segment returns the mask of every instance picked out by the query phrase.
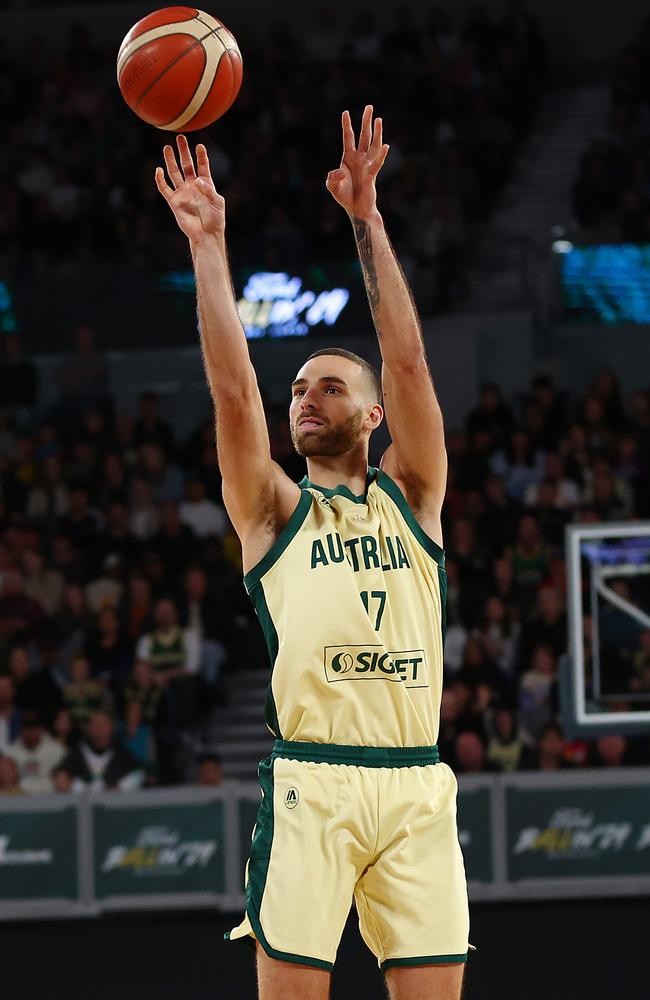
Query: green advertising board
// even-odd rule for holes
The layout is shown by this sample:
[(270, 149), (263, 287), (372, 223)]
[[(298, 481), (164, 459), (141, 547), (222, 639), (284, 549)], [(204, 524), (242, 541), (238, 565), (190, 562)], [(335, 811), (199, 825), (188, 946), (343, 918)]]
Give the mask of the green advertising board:
[(647, 785), (602, 786), (543, 789), (506, 788), (508, 858), (507, 862), (508, 878), (512, 880), (609, 876), (650, 875), (650, 792)]
[(94, 884), (96, 898), (139, 896), (155, 894), (225, 893), (224, 806), (222, 801), (119, 808), (108, 805), (95, 805), (93, 809), (94, 835)]
[(57, 810), (0, 812), (0, 900), (63, 899), (74, 900), (78, 897), (77, 844), (77, 811), (72, 807)]
[(465, 868), (468, 881), (490, 882), (494, 879), (491, 818), (491, 793), (489, 788), (484, 787), (473, 789), (459, 789), (458, 798), (458, 832), (465, 863)]

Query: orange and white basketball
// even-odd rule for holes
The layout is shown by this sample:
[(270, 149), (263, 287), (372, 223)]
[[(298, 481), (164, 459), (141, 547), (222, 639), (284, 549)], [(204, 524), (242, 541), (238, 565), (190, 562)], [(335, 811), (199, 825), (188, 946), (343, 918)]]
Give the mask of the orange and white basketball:
[(206, 127), (224, 114), (235, 100), (242, 82), (242, 58), (236, 39), (218, 19), (195, 8), (183, 7), (167, 7), (149, 14), (134, 25), (125, 37), (118, 52), (117, 77), (121, 93), (129, 107), (145, 122), (168, 131), (192, 131)]

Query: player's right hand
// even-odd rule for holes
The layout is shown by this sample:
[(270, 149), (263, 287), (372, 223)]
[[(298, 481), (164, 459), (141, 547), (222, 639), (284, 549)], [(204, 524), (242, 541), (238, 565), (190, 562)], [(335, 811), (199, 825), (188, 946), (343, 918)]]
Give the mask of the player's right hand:
[(183, 135), (177, 136), (178, 162), (172, 145), (164, 146), (163, 153), (170, 185), (165, 177), (165, 172), (162, 167), (156, 168), (155, 179), (158, 189), (169, 205), (180, 228), (193, 245), (197, 245), (208, 235), (222, 235), (225, 230), (225, 199), (216, 190), (211, 175), (207, 151), (204, 145), (198, 144), (196, 148), (196, 170), (187, 140)]

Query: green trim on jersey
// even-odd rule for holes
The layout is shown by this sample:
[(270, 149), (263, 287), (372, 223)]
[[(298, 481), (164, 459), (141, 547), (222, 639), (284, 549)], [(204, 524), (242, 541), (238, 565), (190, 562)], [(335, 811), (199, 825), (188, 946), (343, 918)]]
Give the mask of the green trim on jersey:
[(383, 972), (393, 967), (412, 967), (445, 964), (464, 964), (467, 960), (467, 953), (464, 954), (416, 957), (411, 958), (397, 959), (389, 959), (380, 964)]
[(437, 746), (406, 747), (385, 747), (347, 746), (332, 744), (292, 741), (284, 741), (279, 739), (275, 741), (271, 759), (280, 758), (316, 763), (340, 764), (376, 768), (387, 768), (434, 765), (441, 762)]
[(342, 496), (358, 504), (365, 504), (367, 501), (367, 492), (371, 483), (375, 478), (378, 470), (374, 467), (369, 467), (366, 480), (366, 491), (362, 496), (354, 495), (350, 489), (344, 485), (339, 485), (333, 488), (325, 488), (312, 483), (306, 475), (298, 485), (303, 489), (313, 488), (329, 499), (338, 496)]
[(244, 577), (244, 584), (249, 594), (256, 588), (262, 578), (280, 558), (301, 527), (309, 512), (312, 502), (312, 495), (307, 490), (303, 490), (295, 509), (288, 521), (267, 553)]
[(448, 583), (447, 574), (444, 566), (439, 564), (438, 569), (438, 576), (440, 591), (441, 619), (442, 642), (443, 652), (445, 647), (447, 619), (447, 597)]
[[(274, 666), (278, 653), (279, 643), (277, 632), (269, 611), (263, 586), (260, 582), (249, 595), (255, 608), (266, 642), (271, 662), (271, 670)], [(264, 715), (267, 726), (275, 736), (281, 738), (278, 716), (273, 692), (271, 679), (268, 686), (266, 694)]]
[(260, 914), (270, 861), (274, 830), (274, 782), (272, 757), (267, 757), (260, 763), (258, 772), (263, 795), (258, 814), (251, 849), (248, 867), (248, 880), (246, 888), (246, 911), (251, 925), (256, 937), (266, 954), (273, 958), (291, 963), (305, 965), (331, 971), (334, 964), (316, 958), (297, 955), (276, 950), (269, 945), (261, 925)]
[(427, 535), (417, 521), (408, 503), (401, 490), (393, 480), (382, 470), (378, 470), (377, 477), (378, 486), (391, 498), (398, 508), (405, 522), (418, 542), (433, 559), (443, 566), (445, 557), (444, 550), (432, 539)]

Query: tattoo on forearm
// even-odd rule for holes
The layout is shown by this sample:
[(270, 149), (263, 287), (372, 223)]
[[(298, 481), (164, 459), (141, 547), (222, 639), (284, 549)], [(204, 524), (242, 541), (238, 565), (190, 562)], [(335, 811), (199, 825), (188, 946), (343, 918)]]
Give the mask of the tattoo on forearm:
[[(370, 229), (363, 220), (353, 217), (352, 221), (367, 292), (370, 307), (376, 326), (376, 311), (380, 302), (380, 297), (376, 270), (374, 262)], [(379, 328), (377, 334), (380, 335)]]

